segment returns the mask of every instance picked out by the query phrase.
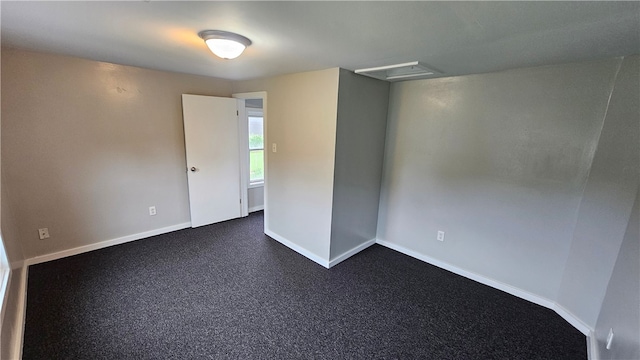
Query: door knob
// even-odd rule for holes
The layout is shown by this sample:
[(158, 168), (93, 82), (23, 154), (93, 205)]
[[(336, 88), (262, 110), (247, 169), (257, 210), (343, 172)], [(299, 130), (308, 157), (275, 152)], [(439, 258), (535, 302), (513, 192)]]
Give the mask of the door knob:
[(189, 169), (193, 172), (196, 172), (197, 170), (197, 168), (196, 167), (192, 167)]

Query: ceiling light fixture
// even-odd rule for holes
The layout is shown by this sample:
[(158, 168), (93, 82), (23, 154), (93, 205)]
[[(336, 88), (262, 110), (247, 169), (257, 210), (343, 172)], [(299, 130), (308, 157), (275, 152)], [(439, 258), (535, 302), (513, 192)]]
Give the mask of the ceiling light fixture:
[(252, 44), (251, 40), (241, 35), (230, 32), (218, 30), (204, 30), (198, 34), (205, 42), (211, 51), (217, 56), (224, 59), (234, 59), (241, 55), (245, 48)]

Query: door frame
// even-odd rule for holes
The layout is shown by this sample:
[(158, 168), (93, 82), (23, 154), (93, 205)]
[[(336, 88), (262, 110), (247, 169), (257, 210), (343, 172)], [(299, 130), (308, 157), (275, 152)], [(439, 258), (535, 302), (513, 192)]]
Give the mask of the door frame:
[[(240, 113), (241, 119), (239, 127), (240, 146), (241, 180), (241, 190), (242, 206), (241, 210), (242, 216), (248, 216), (248, 199), (249, 177), (249, 155), (248, 132), (248, 119), (245, 106)], [(245, 99), (262, 99), (263, 103), (263, 118), (264, 150), (264, 223), (266, 228), (268, 217), (268, 195), (268, 162), (269, 156), (268, 145), (267, 116), (268, 118), (267, 101), (267, 91), (254, 92), (238, 93), (232, 94), (232, 98)]]

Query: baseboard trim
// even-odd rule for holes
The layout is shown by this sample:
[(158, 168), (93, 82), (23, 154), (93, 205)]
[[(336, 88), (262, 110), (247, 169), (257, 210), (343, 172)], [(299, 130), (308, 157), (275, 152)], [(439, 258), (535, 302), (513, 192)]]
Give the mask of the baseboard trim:
[(20, 285), (18, 291), (18, 297), (17, 302), (18, 306), (16, 320), (17, 318), (17, 323), (12, 326), (13, 335), (11, 339), (9, 359), (22, 359), (22, 354), (26, 314), (27, 278), (27, 266), (24, 266), (18, 270), (20, 271), (19, 277)]
[(572, 313), (560, 305), (554, 302), (553, 310), (570, 324), (578, 330), (588, 337), (592, 335), (593, 329), (583, 322), (576, 316)]
[(326, 268), (330, 268), (330, 262), (302, 247), (294, 243), (280, 235), (270, 230), (265, 228), (265, 234), (270, 237), (287, 247), (305, 257), (313, 261)]
[(553, 309), (555, 303), (552, 301), (545, 298), (490, 278), (462, 269), (450, 264), (430, 257), (408, 249), (396, 244), (386, 241), (377, 239), (377, 243), (381, 245), (441, 268), (483, 284), (503, 291), (547, 308)]
[(583, 322), (573, 314), (555, 302), (546, 298), (531, 293), (527, 291), (501, 282), (457, 267), (448, 263), (438, 260), (390, 242), (378, 239), (376, 243), (441, 268), (494, 288), (539, 305), (553, 310), (575, 328), (588, 337), (592, 334), (593, 329)]
[(352, 256), (369, 247), (376, 243), (376, 239), (373, 238), (345, 252), (340, 255), (329, 261), (328, 267), (330, 268), (347, 259)]
[(591, 331), (589, 335), (587, 337), (587, 350), (588, 360), (599, 360), (600, 358), (599, 353), (597, 347), (597, 340), (595, 335), (595, 331)]
[(258, 206), (250, 207), (248, 210), (249, 213), (259, 211), (264, 210), (264, 205), (262, 205)]
[(25, 260), (25, 265), (27, 266), (37, 264), (83, 253), (108, 247), (146, 238), (166, 233), (191, 227), (191, 223), (189, 222), (179, 224), (134, 234), (93, 244), (81, 246), (49, 254), (33, 257)]

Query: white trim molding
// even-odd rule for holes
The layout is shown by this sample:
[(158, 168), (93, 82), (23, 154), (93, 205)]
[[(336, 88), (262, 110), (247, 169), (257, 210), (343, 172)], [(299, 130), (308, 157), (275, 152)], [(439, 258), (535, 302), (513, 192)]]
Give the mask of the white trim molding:
[(264, 205), (257, 205), (259, 206), (250, 207), (248, 210), (249, 213), (259, 211), (264, 210)]
[[(587, 343), (588, 359), (593, 360), (598, 360), (597, 341), (594, 330), (569, 311), (557, 303), (544, 297), (533, 294), (527, 291), (452, 265), (391, 242), (375, 238), (367, 241), (329, 260), (315, 254), (267, 228), (265, 223), (265, 234), (280, 243), (303, 256), (328, 269), (371, 246), (377, 244), (478, 282), (555, 311), (560, 316), (587, 337)], [(143, 232), (57, 252), (27, 259), (23, 261), (17, 261), (10, 264), (15, 271), (19, 271), (19, 287), (17, 317), (21, 323), (14, 324), (12, 342), (10, 346), (12, 358), (21, 358), (22, 352), (26, 306), (28, 266), (79, 254), (179, 230), (191, 227), (191, 222), (179, 224)]]
[(1, 302), (0, 319), (4, 319), (5, 312), (9, 293), (8, 292), (9, 282), (11, 274), (11, 270), (3, 267), (0, 271), (1, 276), (0, 281), (0, 296)]
[(378, 239), (377, 243), (381, 245), (441, 268), (470, 279), (483, 284), (503, 291), (547, 308), (553, 309), (554, 305), (555, 305), (553, 301), (518, 288), (478, 274), (462, 269), (450, 264), (430, 257), (408, 249), (402, 246), (386, 241)]
[(553, 310), (570, 324), (578, 330), (588, 337), (592, 335), (593, 329), (589, 326), (583, 322), (576, 316), (572, 313), (560, 305), (554, 302)]
[(265, 234), (303, 256), (311, 260), (328, 269), (334, 266), (376, 243), (376, 238), (367, 241), (345, 252), (330, 260), (325, 259), (296, 244), (280, 235), (268, 229), (265, 229)]
[(15, 277), (12, 275), (12, 281), (16, 280), (20, 281), (18, 289), (17, 299), (16, 322), (9, 328), (12, 333), (9, 345), (9, 359), (21, 359), (22, 355), (26, 309), (27, 273), (27, 266), (23, 266), (22, 268), (13, 270), (17, 272)]
[(185, 223), (179, 224), (152, 230), (104, 241), (92, 244), (86, 245), (49, 254), (38, 256), (25, 260), (25, 265), (27, 266), (41, 263), (79, 254), (112, 246), (146, 238), (183, 229), (191, 227), (190, 221)]
[(238, 148), (240, 159), (239, 163), (240, 167), (239, 171), (240, 177), (240, 183), (239, 187), (240, 189), (241, 217), (245, 217), (249, 215), (248, 206), (248, 192), (250, 160), (248, 128), (248, 120), (245, 102), (245, 99), (235, 99), (243, 106), (238, 106), (238, 140), (239, 148)]
[(598, 360), (600, 359), (600, 355), (599, 353), (597, 344), (598, 344), (596, 336), (595, 331), (591, 331), (589, 335), (587, 337), (587, 346), (588, 350), (587, 357), (590, 360)]
[[(404, 254), (441, 268), (494, 288), (555, 311), (560, 316), (575, 328), (589, 338), (593, 334), (593, 329), (582, 321), (576, 316), (555, 302), (544, 297), (533, 294), (527, 291), (475, 273), (467, 270), (462, 269), (450, 264), (430, 257), (404, 247), (400, 245), (383, 240), (378, 239), (376, 243)], [(591, 339), (595, 342), (595, 337)]]
[(352, 256), (369, 247), (376, 243), (376, 239), (373, 238), (337, 256), (329, 261), (329, 268), (330, 268), (347, 259)]
[(302, 247), (294, 243), (280, 235), (273, 232), (265, 228), (265, 234), (270, 237), (287, 247), (305, 257), (313, 261), (326, 268), (330, 268), (330, 262)]
[(249, 184), (248, 188), (250, 189), (264, 187), (264, 180), (261, 180), (263, 181), (253, 183), (249, 183)]

